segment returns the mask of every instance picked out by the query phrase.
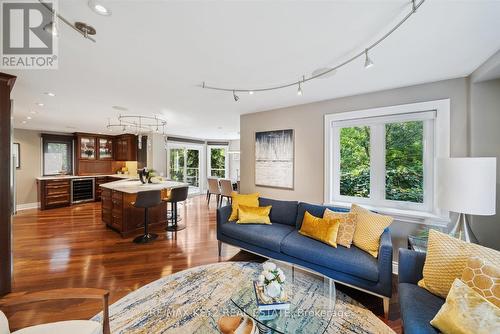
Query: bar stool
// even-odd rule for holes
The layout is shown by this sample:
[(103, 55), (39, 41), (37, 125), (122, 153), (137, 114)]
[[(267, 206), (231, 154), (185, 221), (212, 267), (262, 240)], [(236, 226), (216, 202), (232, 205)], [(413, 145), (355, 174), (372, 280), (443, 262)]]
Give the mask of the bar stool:
[(182, 219), (178, 216), (177, 205), (178, 202), (182, 202), (186, 200), (188, 196), (188, 191), (189, 187), (185, 186), (184, 187), (174, 188), (170, 189), (170, 194), (168, 198), (163, 200), (170, 203), (171, 203), (171, 213), (170, 217), (167, 217), (167, 225), (166, 230), (172, 232), (178, 231), (183, 229), (187, 226), (184, 224), (177, 224)]
[(161, 204), (161, 190), (154, 190), (150, 191), (146, 191), (138, 192), (137, 195), (136, 201), (131, 204), (137, 208), (144, 208), (144, 234), (135, 238), (134, 238), (133, 242), (138, 243), (147, 243), (156, 239), (158, 235), (153, 233), (149, 233), (148, 228), (148, 222), (149, 214), (148, 209), (155, 207)]

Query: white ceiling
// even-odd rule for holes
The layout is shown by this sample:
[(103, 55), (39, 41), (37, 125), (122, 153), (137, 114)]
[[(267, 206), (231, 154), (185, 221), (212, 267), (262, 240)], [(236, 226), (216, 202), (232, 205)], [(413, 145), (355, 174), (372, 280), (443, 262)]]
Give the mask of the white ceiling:
[[(96, 43), (88, 41), (66, 26), (60, 25), (59, 70), (33, 70), (7, 71), (19, 76), (14, 90), (15, 106), (15, 127), (53, 131), (75, 131), (106, 132), (107, 118), (115, 120), (119, 113), (110, 107), (116, 105), (128, 107), (130, 114), (161, 114), (167, 119), (169, 134), (212, 139), (233, 139), (238, 137), (240, 114), (260, 111), (367, 92), (451, 78), (467, 76), (500, 48), (500, 1), (426, 1), (414, 16), (387, 40), (371, 52), (375, 67), (363, 69), (363, 58), (343, 68), (330, 78), (312, 81), (304, 86), (304, 96), (298, 97), (294, 88), (242, 96), (238, 103), (234, 102), (232, 94), (200, 89), (201, 82), (240, 88), (251, 88), (296, 80), (320, 67), (335, 65), (359, 51), (385, 33), (410, 10), (410, 1), (174, 1), (104, 1), (113, 12), (111, 17), (100, 16), (90, 10), (86, 0), (59, 0), (60, 13), (71, 21), (85, 21), (97, 28)], [(42, 95), (48, 91), (55, 92), (56, 98)], [(28, 116), (34, 117), (25, 124), (20, 123)], [(45, 107), (37, 107), (36, 102), (43, 102)]]

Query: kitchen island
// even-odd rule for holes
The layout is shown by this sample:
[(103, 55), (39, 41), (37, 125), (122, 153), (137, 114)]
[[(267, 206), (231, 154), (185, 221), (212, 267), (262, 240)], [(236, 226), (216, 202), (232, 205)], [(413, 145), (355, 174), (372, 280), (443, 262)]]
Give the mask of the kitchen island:
[[(132, 203), (135, 202), (137, 193), (142, 191), (157, 190), (161, 190), (162, 194), (162, 198), (168, 198), (169, 191), (174, 188), (188, 186), (188, 184), (174, 181), (166, 181), (156, 184), (143, 184), (137, 180), (122, 180), (101, 184), (102, 220), (107, 226), (119, 232), (124, 238), (141, 232), (143, 228), (144, 218), (144, 210), (135, 208)], [(149, 225), (154, 226), (161, 225), (166, 226), (167, 222), (167, 202), (162, 202), (160, 205), (149, 210)]]

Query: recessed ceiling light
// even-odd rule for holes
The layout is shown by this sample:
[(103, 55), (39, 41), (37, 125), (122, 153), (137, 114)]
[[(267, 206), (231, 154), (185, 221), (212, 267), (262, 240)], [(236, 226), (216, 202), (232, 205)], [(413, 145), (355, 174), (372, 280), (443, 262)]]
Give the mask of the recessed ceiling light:
[(95, 12), (100, 15), (105, 16), (110, 16), (112, 13), (110, 9), (104, 6), (101, 2), (102, 1), (93, 0), (89, 0), (88, 3), (89, 7)]
[(26, 118), (27, 120), (31, 120), (33, 118), (31, 116), (27, 116)]
[(55, 94), (51, 92), (45, 92), (44, 94), (51, 97), (55, 97)]
[(121, 106), (113, 105), (115, 106), (112, 106), (113, 109), (121, 111), (128, 111), (128, 108)]
[(37, 106), (42, 107), (45, 105), (42, 103), (36, 103)]
[(23, 119), (22, 124), (26, 124), (27, 122), (28, 121), (24, 120)]

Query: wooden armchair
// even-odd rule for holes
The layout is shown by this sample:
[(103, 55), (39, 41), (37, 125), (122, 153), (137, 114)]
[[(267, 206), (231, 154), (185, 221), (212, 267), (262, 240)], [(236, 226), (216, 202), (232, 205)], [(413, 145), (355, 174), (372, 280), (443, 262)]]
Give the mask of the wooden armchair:
[[(0, 306), (10, 306), (35, 302), (52, 300), (69, 299), (102, 299), (103, 305), (103, 321), (102, 326), (97, 322), (89, 320), (84, 320), (64, 321), (39, 325), (34, 326), (22, 329), (11, 334), (26, 334), (49, 333), (53, 334), (74, 333), (96, 334), (100, 333), (105, 334), (110, 334), (109, 313), (108, 301), (109, 297), (109, 291), (100, 289), (88, 288), (68, 288), (66, 289), (58, 289), (36, 292), (13, 294), (0, 301)], [(0, 334), (9, 334), (10, 332), (7, 318), (0, 310)]]

